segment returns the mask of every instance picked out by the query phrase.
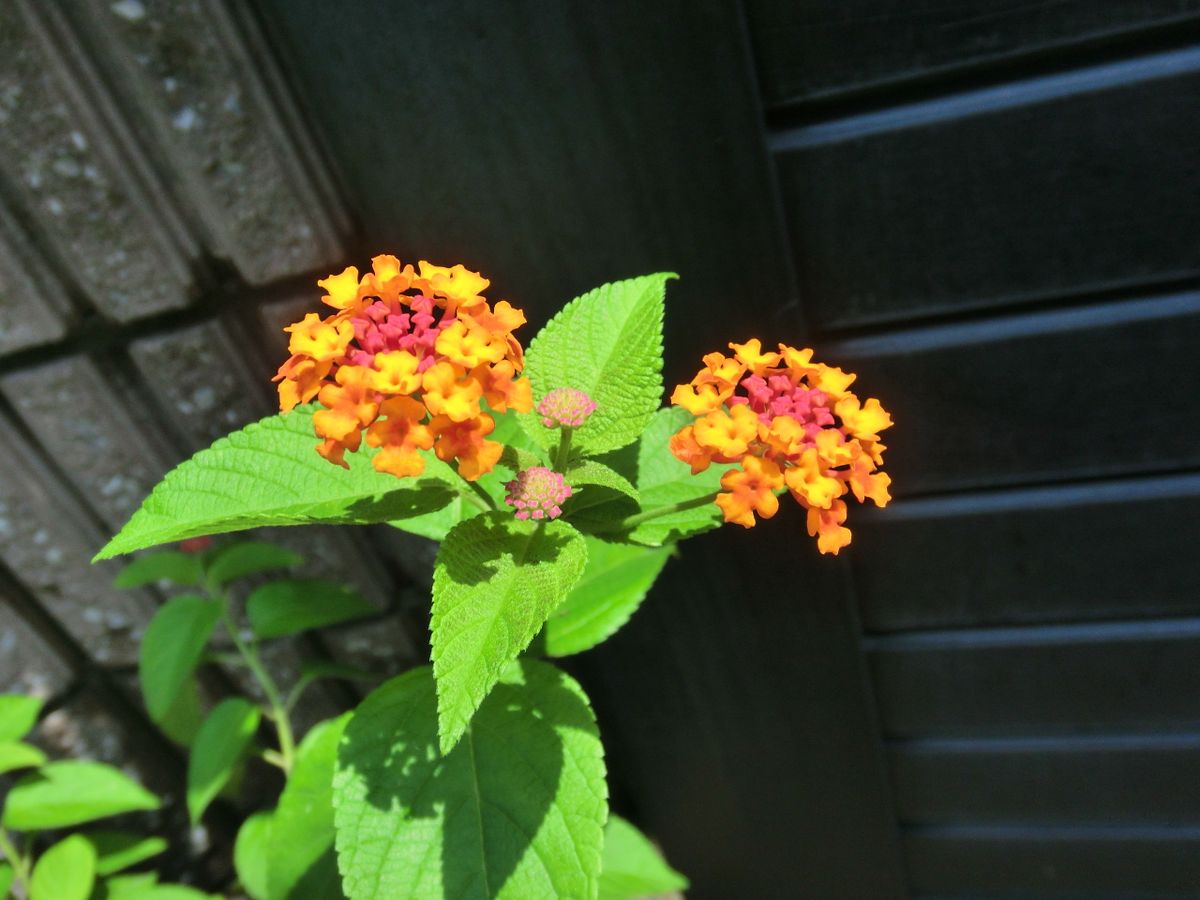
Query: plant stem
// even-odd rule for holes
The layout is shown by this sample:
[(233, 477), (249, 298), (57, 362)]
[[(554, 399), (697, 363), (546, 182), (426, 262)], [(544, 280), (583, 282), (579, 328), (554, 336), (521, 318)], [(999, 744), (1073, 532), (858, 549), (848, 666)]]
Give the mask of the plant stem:
[(25, 893), (28, 894), (31, 875), (29, 863), (16, 849), (9, 838), (7, 830), (0, 828), (0, 852), (9, 862), (13, 869), (14, 875), (17, 881), (23, 888)]
[(642, 523), (678, 512), (704, 506), (713, 502), (716, 498), (719, 492), (714, 493), (673, 504), (641, 512), (627, 517), (607, 528), (602, 529), (606, 532), (616, 532), (629, 530)]
[(263, 666), (254, 646), (245, 642), (240, 636), (231, 616), (229, 602), (226, 597), (220, 597), (224, 610), (224, 625), (228, 634), (254, 677), (261, 687), (270, 707), (270, 717), (275, 724), (280, 748), (279, 755), (279, 764), (286, 774), (290, 775), (295, 759), (295, 742), (286, 706), (276, 685)]
[(565, 425), (560, 427), (560, 441), (554, 456), (554, 470), (560, 473), (564, 473), (567, 465), (573, 436), (574, 428)]
[(464, 497), (471, 502), (484, 512), (495, 510), (496, 506), (494, 501), (490, 494), (480, 485), (476, 482), (468, 480), (464, 478), (464, 482), (471, 488), (472, 492)]

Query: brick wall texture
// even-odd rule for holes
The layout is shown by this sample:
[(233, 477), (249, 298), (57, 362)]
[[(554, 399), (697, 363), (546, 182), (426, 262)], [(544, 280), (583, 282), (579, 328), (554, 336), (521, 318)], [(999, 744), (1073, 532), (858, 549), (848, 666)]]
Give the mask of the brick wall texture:
[[(354, 236), (343, 205), (245, 5), (221, 0), (0, 0), (0, 478), (0, 691), (32, 692), (50, 702), (40, 737), (56, 755), (81, 755), (147, 768), (129, 748), (155, 746), (134, 689), (138, 639), (167, 591), (111, 588), (116, 564), (90, 565), (90, 558), (169, 468), (213, 440), (275, 409), (269, 374), (280, 359), (279, 327), (318, 300), (314, 280), (340, 267)], [(429, 553), (375, 529), (277, 529), (266, 535), (305, 554), (307, 573), (354, 583), (380, 610), (376, 618), (269, 648), (266, 661), (285, 682), (295, 677), (302, 657), (324, 657), (389, 674), (424, 658), (427, 639), (420, 618)], [(298, 714), (302, 726), (347, 708), (362, 688), (312, 688)], [(247, 686), (239, 670), (211, 671), (204, 687), (209, 696)], [(146, 777), (151, 783), (179, 760), (156, 759)]]

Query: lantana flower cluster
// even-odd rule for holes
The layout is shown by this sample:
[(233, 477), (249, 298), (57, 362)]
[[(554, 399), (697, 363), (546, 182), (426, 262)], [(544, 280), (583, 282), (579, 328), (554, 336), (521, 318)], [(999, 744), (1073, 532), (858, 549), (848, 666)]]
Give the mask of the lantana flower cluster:
[(380, 451), (372, 458), (375, 469), (403, 478), (422, 474), (426, 463), (419, 451), (432, 449), (440, 460), (457, 463), (459, 474), (471, 481), (492, 470), (502, 453), (502, 444), (487, 439), (496, 425), (480, 401), (496, 412), (532, 410), (532, 394), (528, 379), (517, 377), (524, 366), (523, 350), (512, 332), (526, 321), (523, 312), (502, 299), (493, 306), (481, 295), (491, 282), (461, 265), (445, 268), (420, 260), (418, 271), (387, 254), (372, 259), (372, 270), (361, 277), (355, 266), (317, 282), (327, 292), (321, 299), (336, 312), (324, 318), (313, 312), (288, 328), (290, 357), (276, 374), (282, 412), (315, 398), (322, 407), (313, 417), (320, 455), (345, 468), (344, 453), (358, 450), (363, 440)]
[(758, 338), (742, 344), (731, 343), (733, 358), (716, 351), (703, 357), (704, 367), (689, 384), (677, 386), (670, 400), (698, 418), (670, 438), (670, 451), (698, 474), (714, 462), (739, 464), (721, 477), (722, 492), (715, 499), (726, 520), (750, 528), (756, 524), (755, 515), (770, 519), (779, 509), (778, 493), (785, 488), (807, 512), (807, 530), (817, 541), (820, 552), (836, 554), (851, 541), (844, 496), (850, 492), (860, 503), (868, 498), (881, 508), (889, 502), (890, 477), (879, 470), (885, 448), (879, 433), (893, 424), (890, 416), (874, 397), (863, 403), (848, 388), (857, 376), (812, 360), (813, 351), (780, 344), (778, 352), (764, 352)]

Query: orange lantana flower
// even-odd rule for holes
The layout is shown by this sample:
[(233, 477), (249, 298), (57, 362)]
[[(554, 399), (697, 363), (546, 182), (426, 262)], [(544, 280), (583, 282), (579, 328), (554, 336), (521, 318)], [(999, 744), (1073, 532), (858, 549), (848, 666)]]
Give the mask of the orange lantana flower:
[(770, 519), (778, 510), (777, 492), (786, 489), (807, 512), (808, 534), (817, 538), (819, 552), (836, 554), (851, 541), (851, 531), (843, 525), (847, 517), (846, 494), (884, 506), (889, 502), (890, 477), (879, 470), (885, 448), (878, 435), (893, 424), (890, 416), (875, 397), (863, 403), (847, 389), (856, 377), (837, 368), (812, 362), (813, 351), (780, 344), (778, 352), (764, 352), (759, 339), (731, 345), (734, 357), (712, 352), (703, 358), (704, 366), (690, 384), (677, 386), (670, 400), (698, 418), (671, 437), (669, 450), (698, 474), (713, 462), (739, 464), (721, 477), (722, 492), (715, 498), (727, 521), (753, 528), (756, 515)]
[(482, 294), (490, 281), (462, 266), (440, 267), (421, 260), (418, 272), (389, 254), (372, 259), (372, 271), (361, 276), (355, 266), (317, 282), (326, 292), (321, 300), (336, 311), (325, 319), (313, 312), (288, 328), (290, 357), (276, 373), (282, 412), (315, 398), (322, 408), (313, 415), (319, 454), (345, 468), (344, 454), (359, 449), (365, 433), (368, 446), (379, 448), (372, 461), (375, 469), (401, 477), (421, 475), (426, 463), (420, 451), (433, 449), (439, 459), (456, 464), (461, 475), (473, 481), (493, 469), (503, 446), (486, 438), (496, 426), (481, 400), (497, 411), (531, 411), (532, 395), (528, 380), (518, 376), (524, 365), (523, 349), (511, 332), (526, 321), (523, 313), (504, 300), (492, 307)]

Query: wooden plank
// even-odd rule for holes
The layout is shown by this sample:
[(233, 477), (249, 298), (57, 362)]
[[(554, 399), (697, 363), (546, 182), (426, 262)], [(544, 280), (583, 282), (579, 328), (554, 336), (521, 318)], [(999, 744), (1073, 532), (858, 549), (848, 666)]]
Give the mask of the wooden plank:
[(913, 2), (909, 0), (859, 0), (852, 4), (831, 0), (744, 0), (766, 104), (775, 105), (920, 78), (929, 79), (974, 65), (1004, 61), (1115, 36), (1154, 25), (1175, 25), (1200, 11), (1196, 0), (1123, 0), (1119, 3), (1098, 3), (1093, 0), (1065, 0), (1051, 4), (1006, 0), (962, 0), (953, 3)]
[[(788, 895), (830, 898), (903, 897), (898, 855), (888, 836), (895, 817), (860, 659), (843, 648), (857, 641), (858, 628), (853, 609), (841, 598), (841, 567), (796, 542), (803, 520), (789, 510), (751, 533), (727, 528), (686, 543), (636, 617), (610, 641), (572, 661), (597, 709), (611, 771), (628, 790), (640, 821), (649, 823), (671, 859), (693, 879), (689, 897), (778, 897), (783, 884)], [(861, 862), (880, 859), (881, 870)]]
[(884, 733), (894, 737), (969, 735), (973, 736), (1180, 729), (1200, 725), (1200, 619), (1185, 619), (947, 631), (888, 636), (867, 641)]
[(930, 327), (831, 345), (821, 354), (859, 373), (858, 385), (865, 394), (880, 396), (898, 424), (887, 433), (888, 463), (896, 495), (1060, 481), (1064, 479), (1184, 470), (1200, 464), (1200, 406), (1194, 401), (1200, 380), (1194, 347), (1200, 346), (1200, 292), (961, 324)]
[(911, 829), (904, 839), (913, 894), (983, 897), (996, 896), (1025, 896), (1086, 897), (1090, 900), (1180, 897), (1195, 897), (1200, 890), (1200, 828), (982, 828)]
[(1072, 823), (1170, 823), (1200, 822), (1200, 733), (1181, 734), (1074, 736), (1055, 738), (941, 739), (892, 742), (888, 753), (901, 821), (916, 824), (993, 823), (1061, 824)]
[(1200, 534), (1200, 473), (901, 500), (882, 510), (857, 510), (852, 558), (857, 594), (866, 630), (883, 632), (928, 628), (1200, 614), (1200, 573), (1193, 551)]
[(781, 187), (804, 298), (818, 326), (841, 327), (1029, 303), (1192, 277), (1200, 273), (1200, 209), (1191, 199), (1200, 194), (1200, 169), (1193, 112), (1200, 104), (1200, 48), (1190, 48), (887, 109), (785, 132), (775, 140)]

